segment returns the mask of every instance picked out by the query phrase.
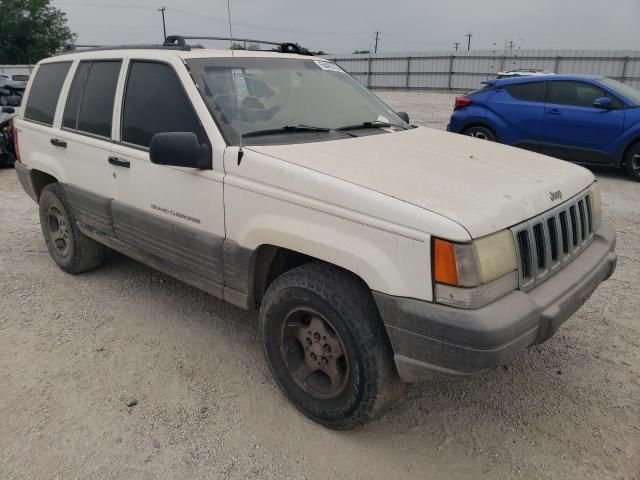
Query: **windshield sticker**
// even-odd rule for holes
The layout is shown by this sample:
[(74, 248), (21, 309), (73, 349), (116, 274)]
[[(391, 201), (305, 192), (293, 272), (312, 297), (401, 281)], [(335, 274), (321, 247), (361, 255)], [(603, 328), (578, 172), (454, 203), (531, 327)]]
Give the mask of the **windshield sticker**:
[(335, 72), (344, 73), (344, 72), (339, 66), (334, 63), (327, 61), (318, 60), (314, 60), (314, 63), (323, 70), (327, 71), (331, 71)]

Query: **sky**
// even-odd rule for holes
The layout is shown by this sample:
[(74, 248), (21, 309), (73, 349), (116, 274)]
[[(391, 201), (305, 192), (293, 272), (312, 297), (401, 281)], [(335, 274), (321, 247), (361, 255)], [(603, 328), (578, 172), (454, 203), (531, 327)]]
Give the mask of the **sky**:
[[(377, 51), (386, 53), (444, 50), (453, 50), (454, 42), (459, 42), (461, 50), (467, 48), (467, 33), (471, 33), (471, 50), (503, 50), (507, 41), (513, 41), (514, 48), (626, 50), (640, 50), (640, 0), (395, 0), (391, 2), (355, 0), (318, 0), (313, 2), (302, 0), (230, 0), (234, 36), (267, 40), (296, 42), (308, 48), (333, 53), (350, 53), (356, 50), (373, 50), (375, 31), (381, 32)], [(156, 43), (162, 41), (162, 19), (158, 8), (165, 6), (167, 34), (229, 36), (227, 0), (53, 0), (52, 4), (66, 12), (71, 29), (78, 34), (78, 44)]]

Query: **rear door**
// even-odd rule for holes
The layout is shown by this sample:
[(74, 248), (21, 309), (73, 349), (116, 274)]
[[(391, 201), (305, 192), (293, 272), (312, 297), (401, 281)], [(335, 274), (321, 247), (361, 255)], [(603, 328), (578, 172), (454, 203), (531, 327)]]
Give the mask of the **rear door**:
[(544, 120), (545, 84), (544, 80), (535, 82), (517, 83), (505, 86), (497, 90), (490, 98), (490, 106), (506, 126), (500, 129), (502, 133), (500, 142), (535, 150), (540, 139)]
[(80, 61), (77, 65), (65, 104), (60, 130), (55, 136), (62, 144), (58, 147), (60, 160), (64, 165), (67, 173), (64, 179), (65, 192), (79, 221), (108, 234), (114, 235), (110, 206), (116, 192), (112, 168), (108, 162), (112, 141), (112, 132), (115, 94), (122, 65), (122, 59)]
[[(616, 151), (620, 136), (623, 130), (625, 113), (623, 102), (597, 86), (587, 82), (558, 80), (548, 81), (547, 98), (545, 108), (545, 118), (542, 137), (545, 153), (568, 160), (583, 163), (609, 163), (613, 161), (612, 154)], [(592, 106), (595, 99), (604, 97), (611, 98), (614, 106), (612, 110), (599, 109)]]
[[(117, 199), (112, 206), (115, 229), (119, 240), (147, 254), (147, 262), (217, 296), (223, 297), (223, 243), (225, 238), (223, 195), (223, 153), (226, 146), (215, 126), (184, 64), (178, 61), (139, 59), (129, 60), (126, 81), (122, 88), (119, 120), (118, 141), (113, 147), (111, 155), (117, 186)], [(157, 165), (150, 162), (149, 147), (154, 134), (165, 132), (194, 132), (202, 144), (212, 146), (213, 171)]]

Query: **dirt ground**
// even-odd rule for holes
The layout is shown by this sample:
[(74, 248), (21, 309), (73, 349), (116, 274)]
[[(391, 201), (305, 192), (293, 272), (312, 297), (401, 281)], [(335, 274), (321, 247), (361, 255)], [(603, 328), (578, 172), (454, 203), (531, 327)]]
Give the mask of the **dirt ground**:
[[(522, 352), (509, 364), (473, 378), (444, 383), (414, 385), (385, 418), (351, 433), (334, 433), (307, 420), (285, 401), (267, 372), (255, 326), (256, 317), (114, 253), (99, 270), (77, 276), (66, 275), (50, 260), (40, 233), (36, 205), (22, 192), (12, 168), (0, 171), (0, 479), (108, 478), (250, 479), (543, 478), (639, 479), (640, 471), (640, 185), (613, 171), (596, 171), (602, 186), (605, 218), (618, 230), (618, 270), (547, 344)], [(381, 93), (392, 106), (409, 112), (414, 122), (443, 128), (452, 108), (452, 94)], [(137, 400), (136, 406), (126, 407), (131, 398)]]

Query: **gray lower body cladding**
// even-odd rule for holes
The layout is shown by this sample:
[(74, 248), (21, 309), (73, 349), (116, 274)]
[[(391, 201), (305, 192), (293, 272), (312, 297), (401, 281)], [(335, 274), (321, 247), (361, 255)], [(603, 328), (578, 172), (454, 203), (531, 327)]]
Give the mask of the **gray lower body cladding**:
[(458, 309), (419, 300), (395, 297), (374, 292), (374, 297), (378, 306), (393, 348), (396, 365), (401, 378), (406, 382), (446, 378), (452, 375), (467, 375), (504, 364), (524, 348), (548, 340), (558, 329), (590, 296), (600, 283), (610, 277), (616, 267), (615, 233), (610, 227), (602, 225), (598, 230), (592, 243), (571, 263), (553, 277), (529, 292), (515, 291), (485, 307), (474, 310)]

